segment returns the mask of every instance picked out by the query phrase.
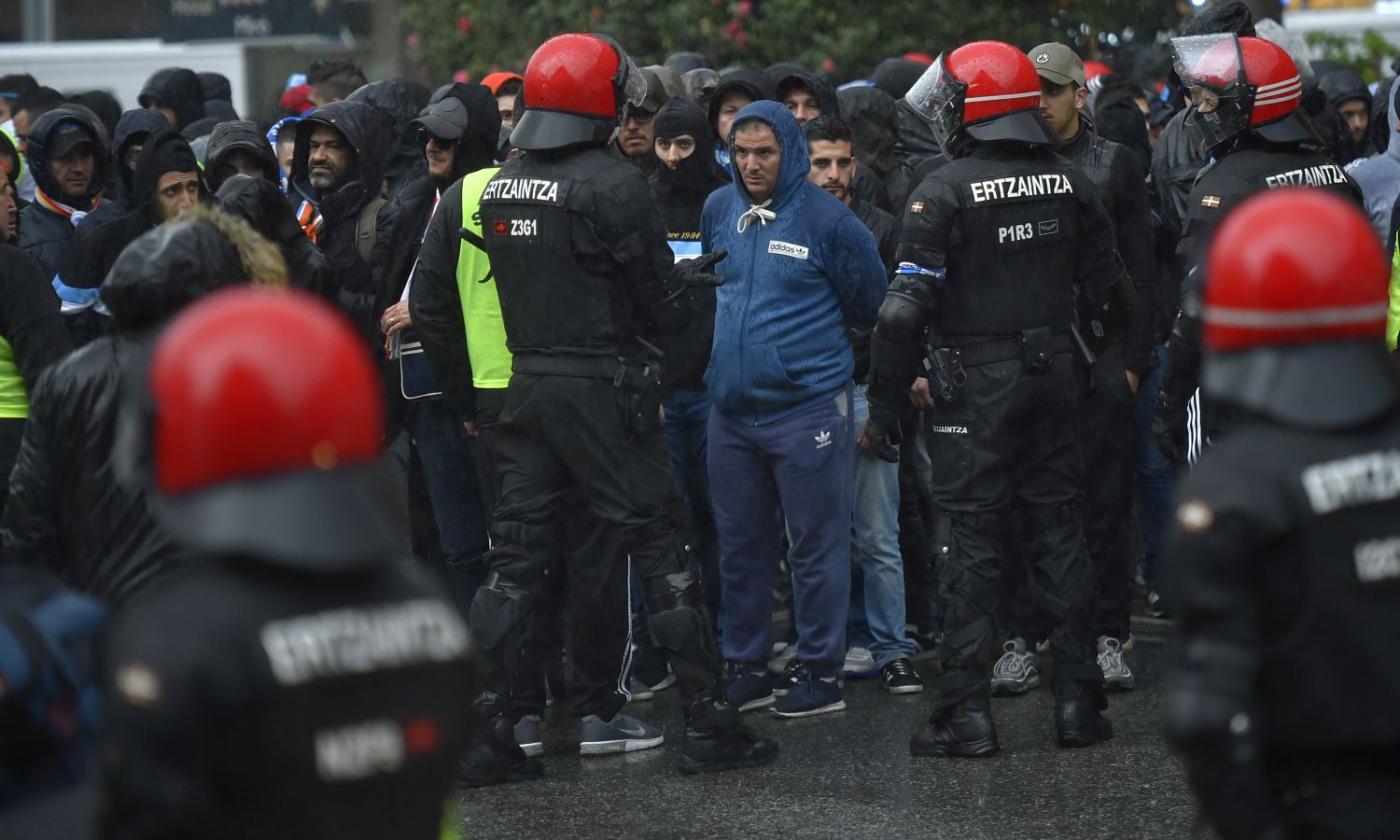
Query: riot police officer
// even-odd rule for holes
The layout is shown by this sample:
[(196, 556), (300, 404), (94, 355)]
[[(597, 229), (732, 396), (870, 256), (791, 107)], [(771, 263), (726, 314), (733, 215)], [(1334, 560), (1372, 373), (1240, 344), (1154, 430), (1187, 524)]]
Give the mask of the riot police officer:
[(109, 838), (189, 837), (300, 838), (439, 838), (467, 725), (465, 709), (470, 697), (469, 638), (457, 608), (427, 571), (392, 562), (406, 518), (377, 473), (384, 424), (382, 390), (374, 364), (348, 321), (309, 294), (242, 289), (213, 295), (187, 309), (157, 340), (142, 393), (133, 396), (117, 436), (128, 465), (142, 466), (153, 514), (174, 539), (197, 552), (200, 561), (162, 586), (143, 591), (116, 620), (107, 657), (108, 716), (102, 754), (101, 836)]
[(1223, 222), (1205, 262), (1202, 388), (1212, 403), (1229, 404), (1238, 424), (1183, 483), (1165, 567), (1179, 625), (1162, 704), (1165, 735), (1182, 757), (1205, 812), (1222, 838), (1378, 838), (1395, 836), (1400, 784), (1400, 675), (1393, 649), (1400, 622), (1400, 381), (1384, 347), (1389, 266), (1364, 215), (1343, 200), (1316, 190), (1288, 190), (1248, 199)]
[[(1090, 602), (1094, 586), (1080, 511), (1081, 458), (1076, 432), (1081, 370), (1076, 358), (1076, 283), (1082, 288), (1100, 334), (1124, 316), (1132, 294), (1108, 235), (1110, 225), (1093, 186), (1079, 167), (1051, 151), (1052, 140), (1039, 116), (1040, 83), (1031, 60), (1010, 44), (988, 41), (971, 43), (939, 58), (905, 98), (930, 124), (951, 161), (930, 175), (911, 195), (905, 209), (897, 270), (872, 339), (871, 415), (865, 437), (887, 456), (898, 437), (898, 408), (928, 337), (936, 403), (930, 417), (928, 444), (935, 465), (934, 498), (942, 513), (939, 544), (944, 636), (940, 702), (929, 724), (910, 742), (913, 754), (983, 757), (1000, 749), (989, 707), (987, 666), (996, 644), (992, 615), (1005, 555), (1004, 534), (1019, 531), (1028, 535), (1023, 549), (1036, 569), (1045, 611), (1055, 620), (1055, 726), (1061, 746), (1085, 746), (1112, 737), (1090, 630)], [(1126, 295), (1125, 306), (1107, 309), (1110, 292)]]
[(1177, 250), (1181, 283), (1181, 309), (1173, 331), (1160, 394), (1156, 434), (1163, 451), (1175, 460), (1195, 463), (1204, 445), (1228, 423), (1227, 412), (1207, 409), (1197, 393), (1200, 371), (1200, 277), (1197, 269), (1214, 231), (1228, 212), (1251, 194), (1284, 187), (1305, 187), (1326, 190), (1362, 204), (1360, 188), (1322, 149), (1320, 141), (1301, 109), (1302, 81), (1292, 57), (1279, 46), (1265, 39), (1227, 35), (1189, 36), (1173, 40), (1177, 73), (1190, 88), (1195, 109), (1189, 118), (1202, 132), (1215, 161), (1202, 170), (1189, 199), (1182, 237)]
[[(719, 255), (676, 265), (644, 176), (633, 166), (605, 151), (627, 108), (641, 104), (647, 81), (619, 46), (601, 35), (565, 34), (546, 41), (531, 58), (524, 77), (528, 109), (515, 125), (510, 142), (527, 154), (504, 165), (482, 192), (481, 230), (497, 286), (513, 372), (497, 428), (499, 497), (491, 528), (488, 580), (474, 600), (468, 621), (488, 663), (484, 689), (473, 704), (481, 719), (463, 764), (464, 779), (478, 785), (539, 775), (537, 763), (523, 755), (511, 737), (509, 688), (530, 611), (537, 602), (545, 570), (554, 565), (560, 549), (554, 514), (558, 500), (572, 488), (582, 491), (596, 516), (616, 530), (646, 593), (651, 638), (668, 653), (683, 699), (687, 734), (679, 769), (688, 772), (710, 772), (770, 762), (777, 744), (752, 734), (725, 700), (720, 665), (698, 578), (675, 531), (675, 481), (661, 428), (658, 367), (641, 335), (677, 331), (693, 314), (688, 288)], [(598, 712), (605, 722), (617, 713), (615, 708)]]

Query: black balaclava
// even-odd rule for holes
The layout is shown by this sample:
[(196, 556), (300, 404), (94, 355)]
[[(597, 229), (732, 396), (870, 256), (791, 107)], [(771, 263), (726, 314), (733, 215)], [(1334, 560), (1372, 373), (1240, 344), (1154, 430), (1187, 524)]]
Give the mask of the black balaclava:
[(688, 133), (695, 139), (696, 149), (690, 156), (680, 161), (674, 171), (663, 163), (657, 163), (656, 176), (661, 185), (671, 191), (705, 195), (728, 182), (729, 178), (719, 167), (713, 156), (714, 136), (706, 114), (697, 104), (686, 99), (678, 98), (669, 101), (659, 110), (653, 122), (656, 139), (671, 139)]

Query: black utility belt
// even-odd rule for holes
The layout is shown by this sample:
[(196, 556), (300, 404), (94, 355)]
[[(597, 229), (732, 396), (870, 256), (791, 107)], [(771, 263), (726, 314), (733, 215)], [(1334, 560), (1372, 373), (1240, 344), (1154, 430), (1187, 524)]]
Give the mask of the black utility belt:
[(947, 348), (962, 367), (973, 367), (1015, 360), (1021, 361), (1030, 369), (1038, 369), (1047, 366), (1051, 356), (1073, 352), (1076, 348), (1070, 329), (1037, 328), (1014, 335), (1001, 337), (940, 342), (935, 339), (937, 348)]
[(656, 361), (618, 356), (597, 356), (530, 354), (514, 354), (512, 361), (513, 372), (519, 374), (611, 380), (616, 387), (640, 388), (659, 381), (659, 368)]

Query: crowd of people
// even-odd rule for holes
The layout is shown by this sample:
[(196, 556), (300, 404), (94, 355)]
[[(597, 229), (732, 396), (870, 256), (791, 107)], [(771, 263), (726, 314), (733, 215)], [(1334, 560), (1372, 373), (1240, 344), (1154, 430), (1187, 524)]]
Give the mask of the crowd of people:
[[(547, 703), (568, 703), (584, 757), (658, 748), (667, 736), (635, 704), (674, 689), (684, 713), (680, 771), (703, 774), (771, 763), (780, 747), (744, 722), (749, 711), (801, 719), (845, 710), (847, 681), (870, 678), (891, 694), (918, 694), (936, 670), (937, 698), (909, 747), (914, 756), (985, 757), (1001, 749), (990, 697), (1026, 694), (1051, 674), (1058, 745), (1084, 748), (1113, 738), (1107, 694), (1135, 690), (1133, 613), (1180, 621), (1162, 715), (1208, 815), (1226, 837), (1262, 837), (1301, 825), (1351, 826), (1339, 836), (1381, 836), (1367, 807), (1394, 790), (1393, 684), (1355, 721), (1320, 688), (1280, 701), (1291, 656), (1330, 658), (1328, 641), (1377, 636), (1396, 605), (1395, 541), (1383, 542), (1395, 492), (1372, 486), (1353, 528), (1369, 536), (1359, 614), (1344, 610), (1355, 584), (1317, 572), (1325, 593), (1298, 588), (1329, 539), (1353, 526), (1313, 521), (1360, 499), (1344, 468), (1308, 479), (1312, 456), (1340, 462), (1353, 427), (1375, 448), (1394, 438), (1397, 386), (1379, 336), (1394, 346), (1400, 311), (1384, 294), (1400, 211), (1400, 79), (1367, 86), (1352, 71), (1295, 55), (1289, 34), (1224, 1), (1185, 23), (1162, 79), (1082, 58), (1069, 44), (981, 41), (892, 58), (840, 86), (799, 64), (719, 69), (692, 51), (643, 68), (607, 36), (564, 34), (543, 43), (524, 68), (431, 89), (411, 79), (371, 81), (351, 62), (318, 63), (282, 94), (272, 126), (238, 118), (227, 78), (178, 67), (154, 72), (131, 111), (100, 92), (68, 96), (24, 75), (0, 80), (0, 469), (0, 573), (11, 576), (0, 619), (0, 688), (30, 686), (23, 709), (6, 708), (0, 813), (31, 829), (71, 823), (106, 836), (437, 836), (451, 777), (469, 788), (540, 777)], [(1359, 801), (1323, 782), (1315, 757), (1360, 757), (1382, 777)], [(61, 783), (83, 779), (99, 734), (98, 804), (73, 805)], [(1296, 524), (1291, 469), (1303, 475), (1313, 518)], [(1348, 271), (1327, 275), (1298, 243), (1314, 243)], [(1264, 566), (1273, 550), (1299, 578), (1276, 583)], [(1341, 683), (1363, 655), (1326, 665)], [(1338, 721), (1335, 733), (1306, 710), (1312, 701)], [(1194, 473), (1172, 513), (1178, 474)], [(275, 765), (286, 785), (256, 778)]]

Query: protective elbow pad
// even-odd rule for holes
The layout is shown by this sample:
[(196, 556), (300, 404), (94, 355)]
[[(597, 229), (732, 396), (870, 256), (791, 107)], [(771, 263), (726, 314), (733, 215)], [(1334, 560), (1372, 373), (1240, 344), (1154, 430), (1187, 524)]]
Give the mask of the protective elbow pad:
[(932, 307), (933, 287), (920, 276), (906, 275), (896, 275), (889, 288), (880, 309), (876, 330), (886, 343), (907, 344), (917, 340), (927, 323)]

